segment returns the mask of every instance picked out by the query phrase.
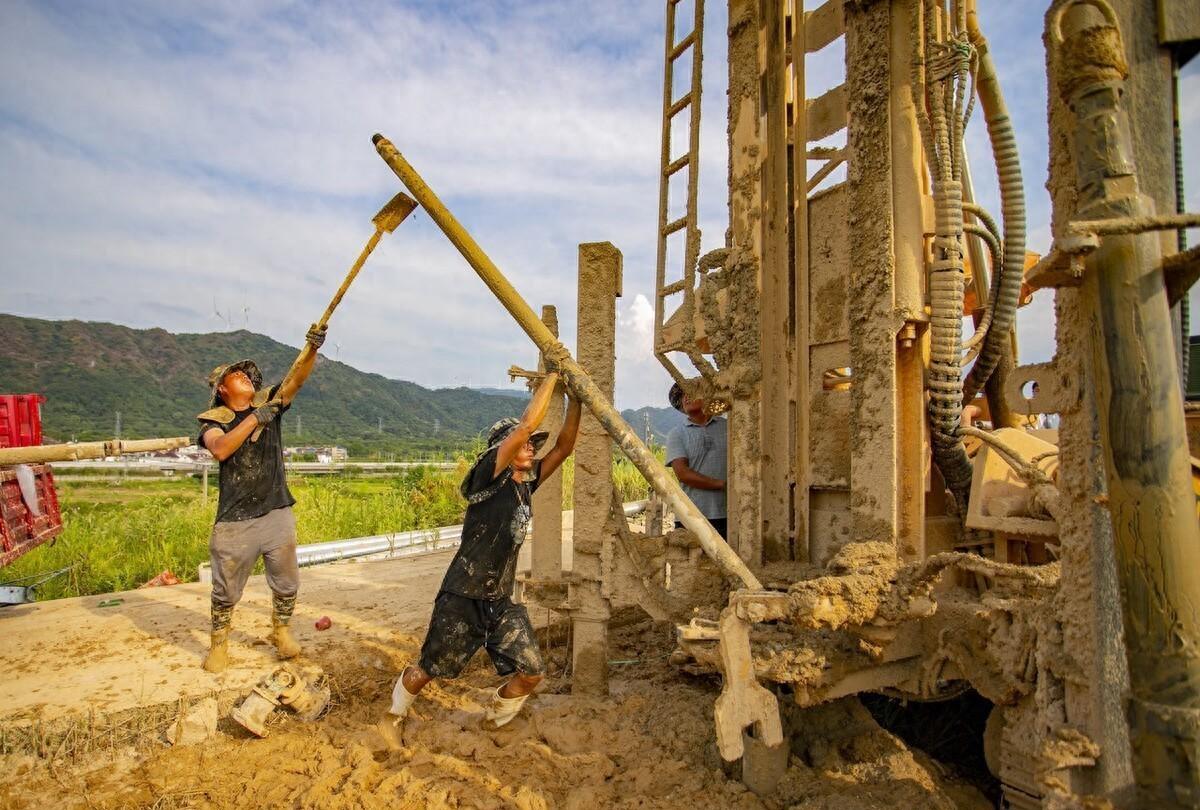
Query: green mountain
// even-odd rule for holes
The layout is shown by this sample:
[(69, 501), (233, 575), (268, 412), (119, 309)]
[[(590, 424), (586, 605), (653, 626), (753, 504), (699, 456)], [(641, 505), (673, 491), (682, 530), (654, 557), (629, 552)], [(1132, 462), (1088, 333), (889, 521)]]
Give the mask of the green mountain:
[(471, 389), (481, 393), (490, 395), (511, 397), (523, 399), (527, 399), (530, 393), (525, 389), (508, 388), (486, 387), (475, 387)]
[(630, 408), (622, 412), (622, 416), (641, 438), (645, 439), (647, 417), (649, 417), (649, 424), (651, 436), (654, 443), (660, 445), (665, 445), (667, 436), (672, 429), (685, 423), (685, 417), (680, 412), (670, 407), (654, 407), (646, 406), (635, 410)]
[[(138, 330), (107, 323), (41, 320), (0, 314), (0, 393), (40, 393), (47, 396), (42, 411), (46, 440), (95, 440), (113, 437), (119, 413), (122, 438), (194, 435), (198, 426), (193, 416), (207, 407), (209, 391), (204, 378), (219, 363), (247, 357), (256, 360), (268, 381), (281, 379), (299, 350), (247, 330), (206, 334), (173, 334), (161, 329)], [(324, 356), (283, 421), (285, 440), (291, 445), (336, 444), (346, 447), (354, 457), (434, 451), (450, 451), (466, 447), (496, 419), (521, 413), (522, 401), (508, 395), (490, 395), (466, 388), (429, 390), (414, 383), (362, 372)]]

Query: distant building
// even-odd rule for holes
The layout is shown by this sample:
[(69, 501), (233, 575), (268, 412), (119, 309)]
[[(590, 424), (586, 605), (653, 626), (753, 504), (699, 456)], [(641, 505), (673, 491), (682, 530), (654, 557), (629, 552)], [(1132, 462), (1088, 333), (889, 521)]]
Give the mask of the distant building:
[(326, 464), (344, 462), (348, 459), (348, 453), (346, 449), (341, 447), (326, 447), (317, 449), (316, 453), (317, 463)]

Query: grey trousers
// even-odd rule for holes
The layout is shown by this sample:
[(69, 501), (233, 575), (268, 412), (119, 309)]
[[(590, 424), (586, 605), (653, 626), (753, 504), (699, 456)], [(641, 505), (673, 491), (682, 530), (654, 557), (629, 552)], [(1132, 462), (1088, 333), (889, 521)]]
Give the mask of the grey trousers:
[(296, 553), (296, 521), (292, 508), (284, 506), (258, 518), (243, 521), (219, 522), (215, 524), (210, 539), (210, 553), (212, 572), (212, 595), (213, 629), (219, 629), (229, 624), (233, 608), (241, 599), (245, 585), (259, 557), (263, 558), (268, 586), (272, 592), (274, 613), (286, 621), (291, 616), (299, 586), (299, 571)]

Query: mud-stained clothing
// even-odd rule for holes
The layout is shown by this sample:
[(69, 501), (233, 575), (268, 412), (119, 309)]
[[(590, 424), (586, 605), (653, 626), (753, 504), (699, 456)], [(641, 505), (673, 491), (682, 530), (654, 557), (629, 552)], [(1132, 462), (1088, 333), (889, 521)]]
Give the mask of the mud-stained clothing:
[(517, 672), (526, 675), (541, 675), (545, 670), (532, 625), (525, 607), (514, 603), (507, 597), (493, 600), (473, 599), (442, 590), (435, 600), (433, 614), (420, 656), (419, 667), (432, 677), (453, 678), (458, 676), (482, 646), (492, 660), (498, 674), (504, 676)]
[(267, 583), (275, 598), (274, 613), (284, 620), (291, 615), (299, 585), (299, 573), (296, 551), (296, 520), (291, 507), (270, 510), (265, 516), (246, 520), (215, 523), (210, 539), (210, 556), (212, 568), (212, 599), (214, 628), (222, 614), (232, 614), (232, 609), (240, 600), (246, 583), (259, 557), (263, 557)]
[[(230, 456), (219, 463), (219, 498), (216, 523), (243, 521), (261, 517), (274, 510), (294, 505), (295, 501), (287, 486), (284, 464), (281, 416), (290, 406), (285, 404), (277, 417), (267, 424), (256, 443), (249, 438)], [(213, 420), (201, 420), (198, 444), (204, 448), (203, 434), (214, 428), (226, 432), (231, 431), (247, 418), (253, 419), (253, 407), (240, 411), (235, 411), (233, 420), (225, 425)], [(279, 386), (273, 386), (269, 393), (269, 399), (276, 396)]]
[(473, 599), (494, 600), (510, 597), (513, 589), (518, 554), (532, 516), (532, 495), (539, 483), (540, 462), (518, 483), (513, 478), (511, 468), (506, 468), (497, 476), (493, 476), (498, 448), (493, 448), (478, 459), (463, 482), (462, 491), (468, 502), (459, 549), (448, 568), (440, 590)]
[(456, 677), (481, 646), (486, 649), (499, 674), (542, 674), (542, 660), (526, 608), (511, 601), (518, 555), (532, 516), (532, 493), (537, 489), (539, 464), (520, 482), (514, 481), (511, 468), (505, 468), (497, 477), (494, 473), (498, 447), (493, 447), (479, 458), (468, 473), (460, 488), (468, 503), (459, 549), (449, 566), (434, 605), (419, 664), (432, 677)]

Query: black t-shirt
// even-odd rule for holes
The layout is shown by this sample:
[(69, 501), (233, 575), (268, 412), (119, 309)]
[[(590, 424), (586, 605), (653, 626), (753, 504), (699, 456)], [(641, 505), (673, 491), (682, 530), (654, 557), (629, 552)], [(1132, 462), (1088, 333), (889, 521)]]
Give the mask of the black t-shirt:
[[(232, 455), (220, 462), (219, 485), (220, 490), (216, 522), (234, 522), (260, 517), (276, 509), (293, 505), (295, 501), (287, 487), (283, 456), (281, 416), (291, 405), (282, 407), (279, 415), (264, 428), (256, 443), (248, 437)], [(201, 420), (199, 445), (204, 446), (203, 435), (213, 428), (226, 432), (231, 431), (247, 418), (253, 419), (253, 407), (242, 411), (235, 411), (234, 420), (226, 426), (211, 420)], [(270, 389), (268, 399), (276, 396), (278, 385)]]
[(493, 478), (498, 447), (486, 453), (473, 467), (465, 484), (465, 492), (468, 502), (460, 546), (446, 573), (440, 590), (471, 598), (492, 600), (510, 596), (513, 589), (518, 553), (532, 515), (532, 493), (537, 489), (540, 464), (536, 462), (533, 470), (526, 474), (527, 480), (519, 483), (513, 480), (511, 466)]

